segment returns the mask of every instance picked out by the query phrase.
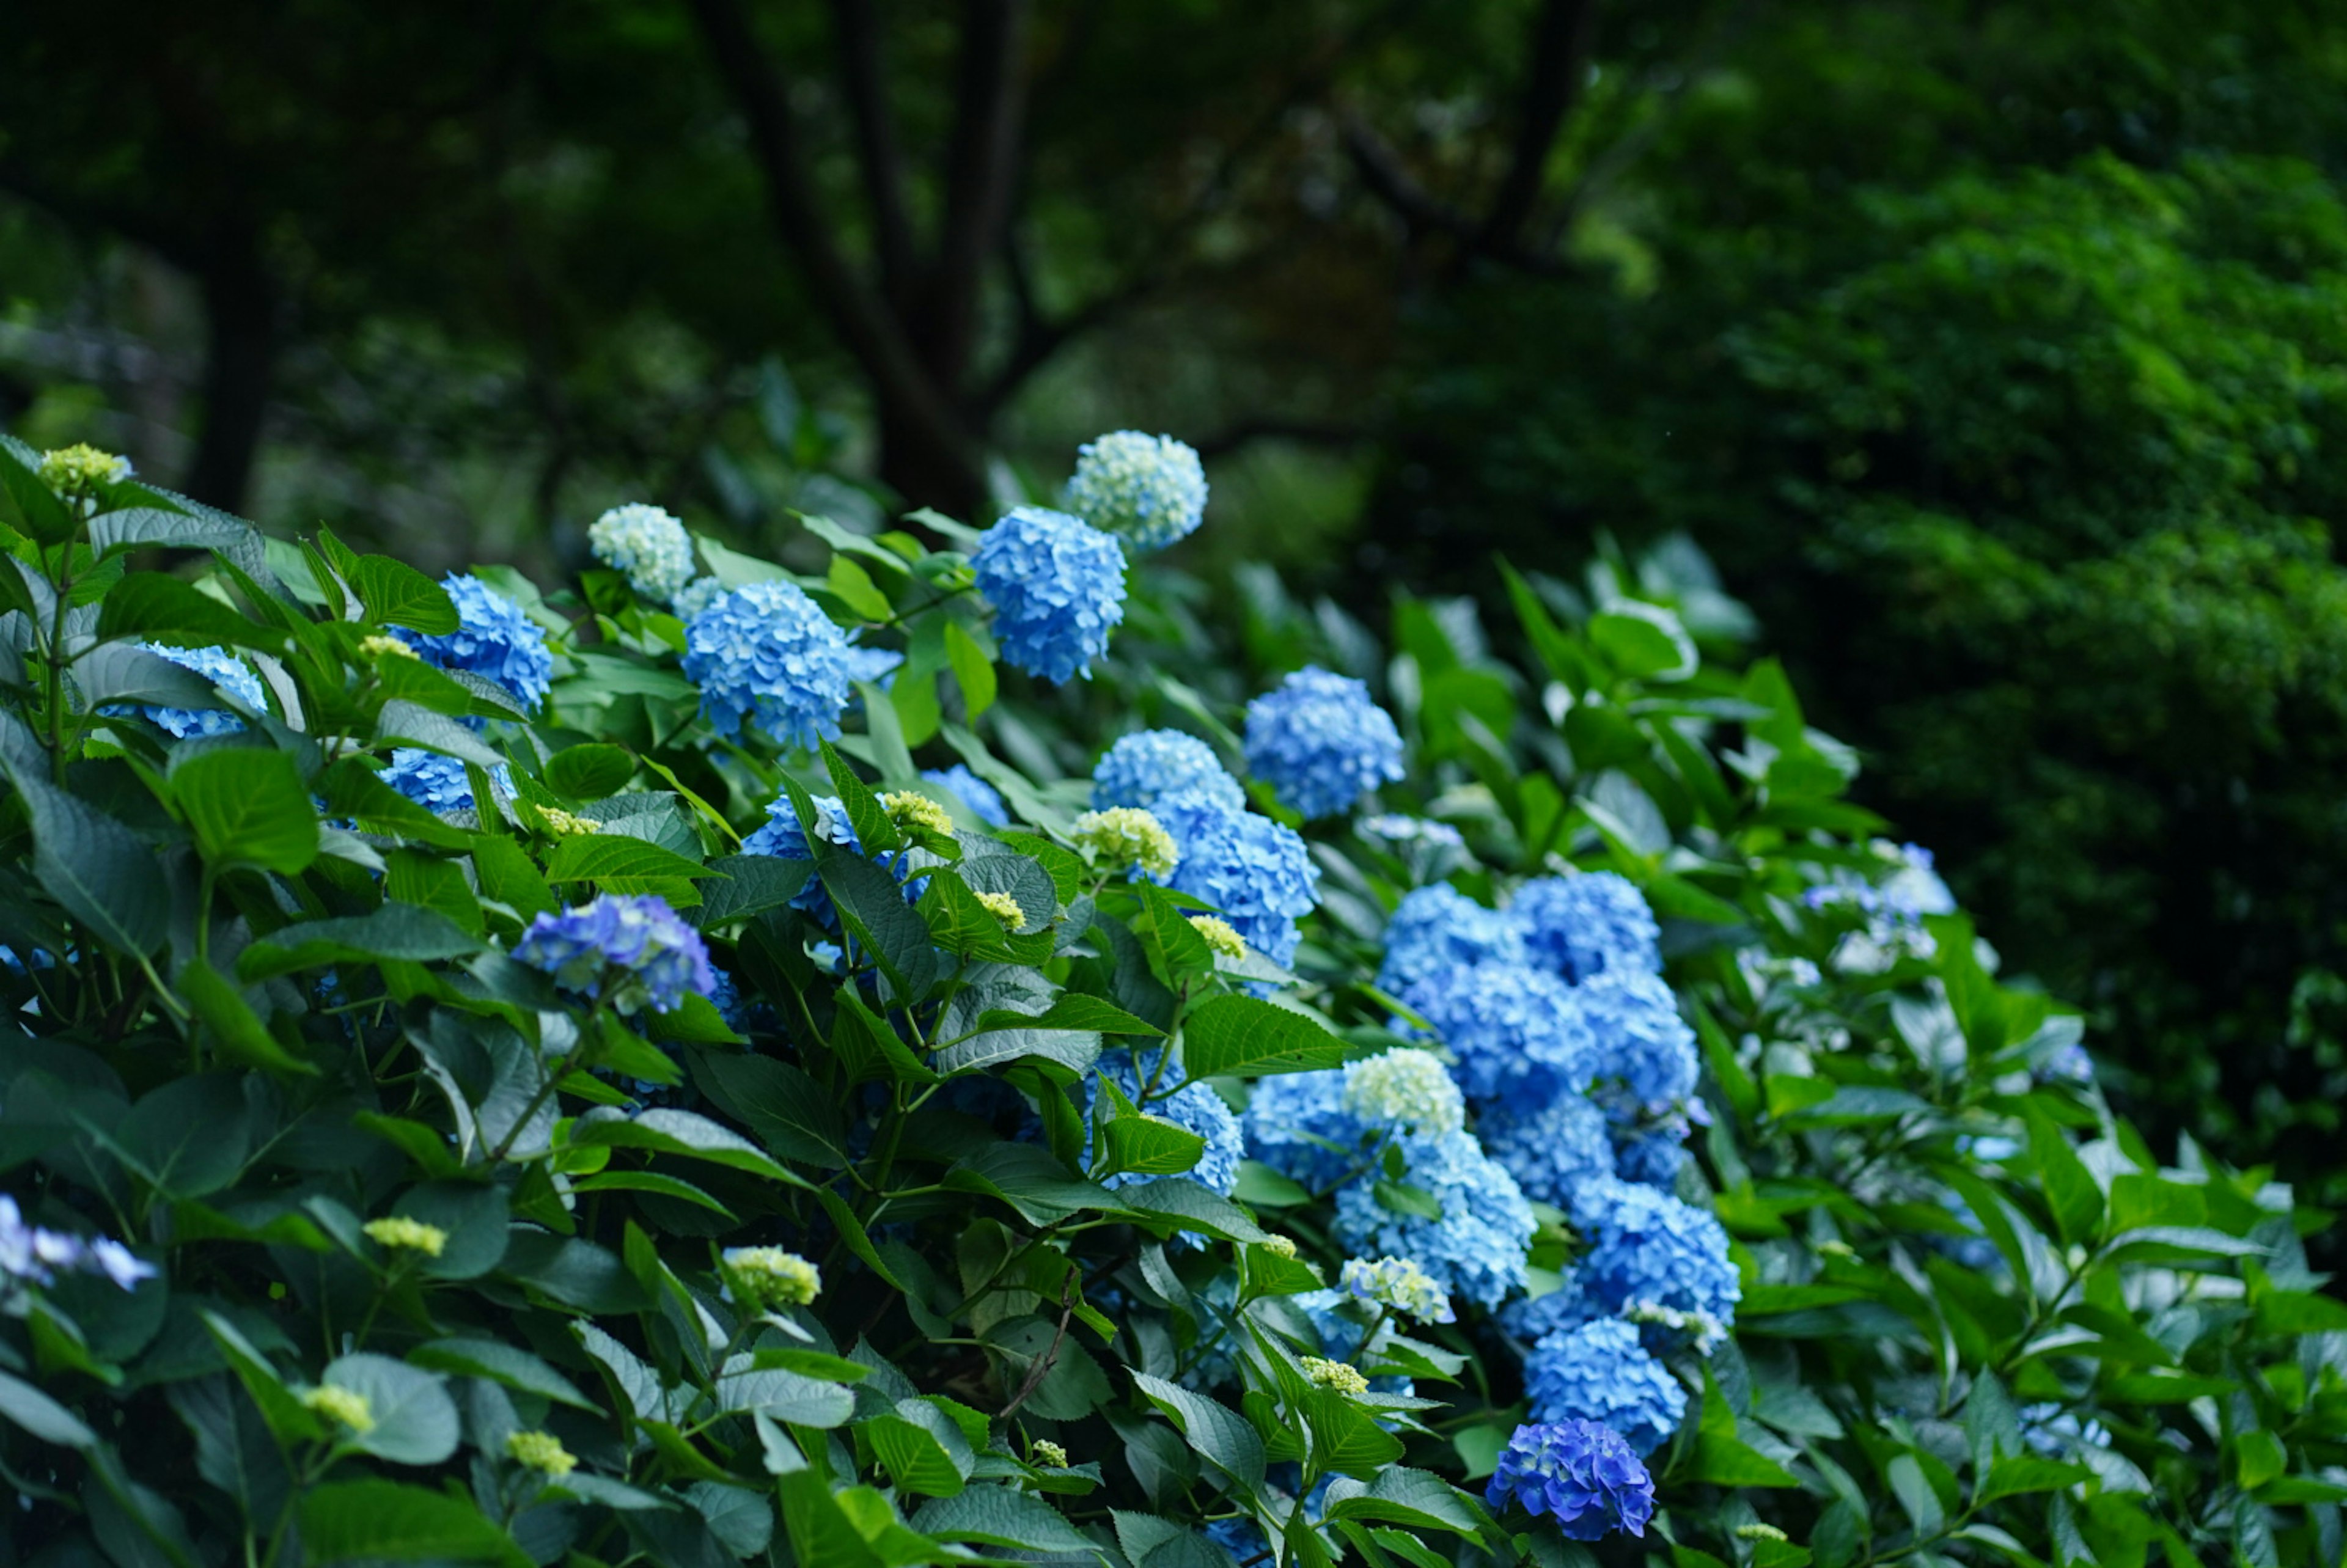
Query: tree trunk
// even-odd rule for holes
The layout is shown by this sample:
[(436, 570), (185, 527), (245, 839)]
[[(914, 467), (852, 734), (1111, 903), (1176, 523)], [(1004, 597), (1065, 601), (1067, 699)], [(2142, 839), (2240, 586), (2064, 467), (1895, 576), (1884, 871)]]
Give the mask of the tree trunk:
[(180, 486), (193, 498), (234, 513), (243, 508), (261, 438), (277, 344), (277, 295), (272, 282), (249, 244), (231, 243), (217, 251), (202, 279), (209, 341), (202, 381), (202, 424), (197, 450)]
[(927, 507), (979, 528), (991, 522), (985, 476), (969, 455), (976, 444), (954, 447), (939, 440), (933, 422), (883, 402), (878, 413), (879, 478), (900, 497), (907, 510)]

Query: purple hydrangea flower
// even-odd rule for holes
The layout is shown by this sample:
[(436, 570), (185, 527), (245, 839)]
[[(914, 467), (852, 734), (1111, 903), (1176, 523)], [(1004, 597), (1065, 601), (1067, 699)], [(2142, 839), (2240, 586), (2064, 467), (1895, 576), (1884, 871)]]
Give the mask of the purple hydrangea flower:
[(1379, 784), (1403, 778), (1402, 741), (1392, 718), (1374, 702), (1363, 682), (1313, 666), (1287, 675), (1279, 686), (1248, 703), (1244, 747), (1252, 774), (1272, 784), (1280, 800), (1309, 819), (1337, 815)]
[(1551, 1516), (1568, 1539), (1592, 1542), (1617, 1531), (1642, 1537), (1654, 1512), (1654, 1482), (1643, 1461), (1622, 1437), (1597, 1421), (1577, 1419), (1560, 1422), (1518, 1426), (1487, 1486), (1486, 1501), (1495, 1511), (1514, 1501), (1532, 1514)]
[(1105, 652), (1112, 630), (1124, 614), (1125, 559), (1114, 538), (1069, 514), (1030, 506), (1011, 510), (986, 533), (970, 559), (979, 593), (997, 610), (993, 630), (1004, 661), (1033, 675), (1060, 683), (1089, 675), (1090, 661)]
[(603, 895), (586, 906), (538, 916), (512, 950), (516, 960), (555, 975), (563, 987), (597, 998), (611, 986), (613, 1005), (627, 1012), (647, 1003), (656, 1013), (675, 1010), (689, 995), (709, 996), (716, 987), (702, 937), (658, 896)]

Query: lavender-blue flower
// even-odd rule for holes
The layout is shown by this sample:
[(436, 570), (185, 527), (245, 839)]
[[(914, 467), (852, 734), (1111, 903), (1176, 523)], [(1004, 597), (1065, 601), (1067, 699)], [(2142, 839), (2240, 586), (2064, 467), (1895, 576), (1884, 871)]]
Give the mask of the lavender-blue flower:
[(1659, 929), (1652, 912), (1637, 887), (1615, 873), (1600, 871), (1566, 877), (1537, 878), (1521, 886), (1508, 908), (1522, 925), (1525, 945), (1537, 961), (1575, 984), (1615, 967), (1649, 973), (1660, 973)]
[(495, 682), (533, 712), (541, 705), (549, 689), (554, 664), (546, 632), (515, 603), (471, 574), (450, 573), (441, 580), (458, 613), (460, 624), (454, 633), (426, 635), (395, 627), (392, 633), (405, 641), (425, 661), (441, 669), (465, 671)]
[(538, 915), (512, 949), (515, 960), (553, 974), (564, 988), (601, 999), (608, 989), (611, 1004), (625, 1012), (648, 1004), (654, 1012), (674, 1011), (689, 995), (708, 996), (716, 986), (703, 938), (658, 896), (606, 894), (581, 907)]
[(1497, 1511), (1513, 1501), (1532, 1514), (1551, 1517), (1567, 1539), (1587, 1542), (1618, 1532), (1642, 1537), (1654, 1512), (1654, 1482), (1643, 1461), (1618, 1433), (1589, 1419), (1521, 1425), (1515, 1430), (1487, 1485), (1486, 1502)]
[(702, 714), (722, 735), (734, 735), (750, 721), (781, 744), (809, 749), (839, 733), (839, 718), (847, 704), (853, 660), (846, 637), (795, 584), (772, 579), (750, 582), (717, 599), (689, 621), (682, 672), (701, 688)]
[(1617, 1432), (1642, 1458), (1662, 1446), (1677, 1429), (1686, 1409), (1686, 1390), (1660, 1362), (1644, 1348), (1636, 1327), (1618, 1319), (1604, 1318), (1556, 1331), (1541, 1339), (1525, 1360), (1525, 1389), (1534, 1420), (1546, 1424), (1582, 1419), (1597, 1421)]
[(1291, 829), (1265, 816), (1232, 808), (1212, 795), (1194, 790), (1162, 797), (1150, 809), (1174, 840), (1181, 858), (1166, 885), (1213, 907), (1255, 948), (1282, 967), (1291, 963), (1299, 940), (1296, 920), (1317, 906), (1319, 872), (1301, 837)]
[(1124, 807), (1148, 810), (1163, 796), (1198, 791), (1214, 802), (1235, 812), (1245, 807), (1245, 794), (1206, 742), (1179, 731), (1161, 729), (1127, 733), (1112, 743), (1099, 760), (1092, 773), (1092, 805), (1096, 811)]
[(1442, 1212), (1440, 1220), (1395, 1211), (1378, 1200), (1375, 1181), (1355, 1180), (1337, 1193), (1334, 1235), (1341, 1248), (1359, 1256), (1390, 1255), (1410, 1259), (1450, 1293), (1491, 1308), (1524, 1285), (1526, 1250), (1536, 1226), (1532, 1211), (1508, 1172), (1486, 1157), (1471, 1133), (1451, 1132), (1430, 1136), (1408, 1135), (1396, 1140), (1403, 1165), (1402, 1182), (1431, 1195)]

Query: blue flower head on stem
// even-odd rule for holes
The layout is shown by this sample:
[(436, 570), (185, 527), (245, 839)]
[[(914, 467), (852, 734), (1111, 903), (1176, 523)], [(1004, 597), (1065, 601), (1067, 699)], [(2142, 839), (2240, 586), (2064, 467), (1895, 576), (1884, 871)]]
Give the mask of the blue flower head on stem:
[(1125, 559), (1114, 539), (1074, 516), (1040, 507), (1022, 507), (1010, 511), (986, 532), (971, 559), (978, 590), (997, 610), (993, 630), (1003, 660), (1032, 675), (1061, 684), (1088, 675), (1091, 661), (1106, 651), (1111, 632), (1124, 614)]
[(750, 720), (781, 744), (813, 750), (819, 740), (835, 737), (849, 698), (854, 659), (845, 635), (796, 584), (770, 579), (751, 582), (715, 600), (689, 621), (682, 672), (702, 689), (702, 713), (722, 735), (733, 736)]
[(1289, 827), (1261, 815), (1233, 808), (1211, 794), (1192, 790), (1160, 798), (1150, 810), (1174, 840), (1180, 860), (1165, 885), (1210, 905), (1255, 948), (1283, 967), (1292, 961), (1300, 938), (1296, 921), (1317, 906), (1319, 873), (1303, 839)]
[[(258, 675), (232, 651), (225, 647), (185, 648), (141, 642), (140, 649), (199, 674), (256, 710), (266, 711), (265, 696)], [(110, 706), (103, 711), (111, 715), (138, 712), (176, 738), (240, 733), (246, 727), (242, 717), (225, 708), (190, 709), (152, 705)]]
[(1391, 717), (1373, 702), (1364, 683), (1314, 666), (1289, 674), (1277, 688), (1253, 700), (1246, 710), (1245, 749), (1250, 773), (1271, 784), (1281, 801), (1310, 820), (1347, 812), (1363, 794), (1403, 776), (1402, 741)]
[(1518, 1426), (1487, 1486), (1486, 1502), (1497, 1511), (1513, 1501), (1532, 1514), (1551, 1517), (1567, 1539), (1594, 1542), (1617, 1531), (1642, 1537), (1654, 1512), (1654, 1482), (1643, 1461), (1622, 1437), (1596, 1421), (1579, 1419)]
[(1539, 1341), (1525, 1362), (1525, 1388), (1535, 1419), (1548, 1424), (1581, 1419), (1599, 1422), (1615, 1431), (1642, 1457), (1660, 1447), (1677, 1430), (1686, 1405), (1686, 1390), (1643, 1345), (1636, 1326), (1616, 1318), (1602, 1318), (1552, 1332)]
[(648, 1006), (656, 1013), (675, 1010), (689, 995), (710, 996), (716, 983), (702, 938), (658, 896), (607, 894), (584, 906), (538, 915), (512, 949), (515, 960), (554, 975), (563, 988), (601, 999), (625, 1014)]
[(1162, 729), (1128, 733), (1112, 743), (1096, 764), (1092, 776), (1092, 804), (1096, 811), (1124, 807), (1147, 810), (1165, 796), (1194, 791), (1234, 812), (1244, 809), (1246, 796), (1236, 780), (1231, 777), (1208, 743), (1182, 732)]
[(441, 580), (459, 615), (459, 628), (452, 633), (425, 635), (395, 627), (392, 633), (408, 643), (424, 660), (440, 669), (470, 672), (496, 683), (533, 712), (542, 704), (550, 687), (554, 663), (545, 631), (514, 602), (470, 574), (451, 573)]
[(1653, 974), (1661, 972), (1658, 926), (1643, 896), (1635, 886), (1615, 873), (1600, 871), (1566, 877), (1544, 877), (1527, 882), (1517, 892), (1508, 910), (1521, 923), (1525, 944), (1536, 961), (1575, 984), (1616, 968)]

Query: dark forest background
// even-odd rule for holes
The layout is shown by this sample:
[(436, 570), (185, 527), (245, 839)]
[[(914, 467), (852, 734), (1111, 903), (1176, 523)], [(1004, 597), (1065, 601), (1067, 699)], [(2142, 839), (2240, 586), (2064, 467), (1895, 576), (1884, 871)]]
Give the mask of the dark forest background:
[(1391, 585), (1487, 596), (1491, 556), (1568, 574), (1602, 547), (1692, 538), (1795, 672), (1817, 724), (1862, 749), (1862, 798), (1928, 845), (2016, 971), (2087, 1006), (2123, 1098), (2152, 1124), (2347, 1200), (2335, 1150), (2347, 1081), (2347, 8), (2274, 0), (1852, 0), (1851, 4), (1107, 0), (419, 0), (382, 7), (316, 0), (17, 0), (0, 78), (0, 425), (42, 446), (85, 439), (129, 454), (146, 475), (285, 530), (318, 523), (434, 569), (472, 559), (570, 562), (605, 506), (650, 498), (714, 531), (759, 542), (802, 507), (864, 527), (913, 505), (968, 515), (1057, 486), (1075, 441), (1122, 425), (1181, 434), (1210, 458), (1211, 525), (1174, 558), (1209, 580), (1257, 559), (1373, 616)]

